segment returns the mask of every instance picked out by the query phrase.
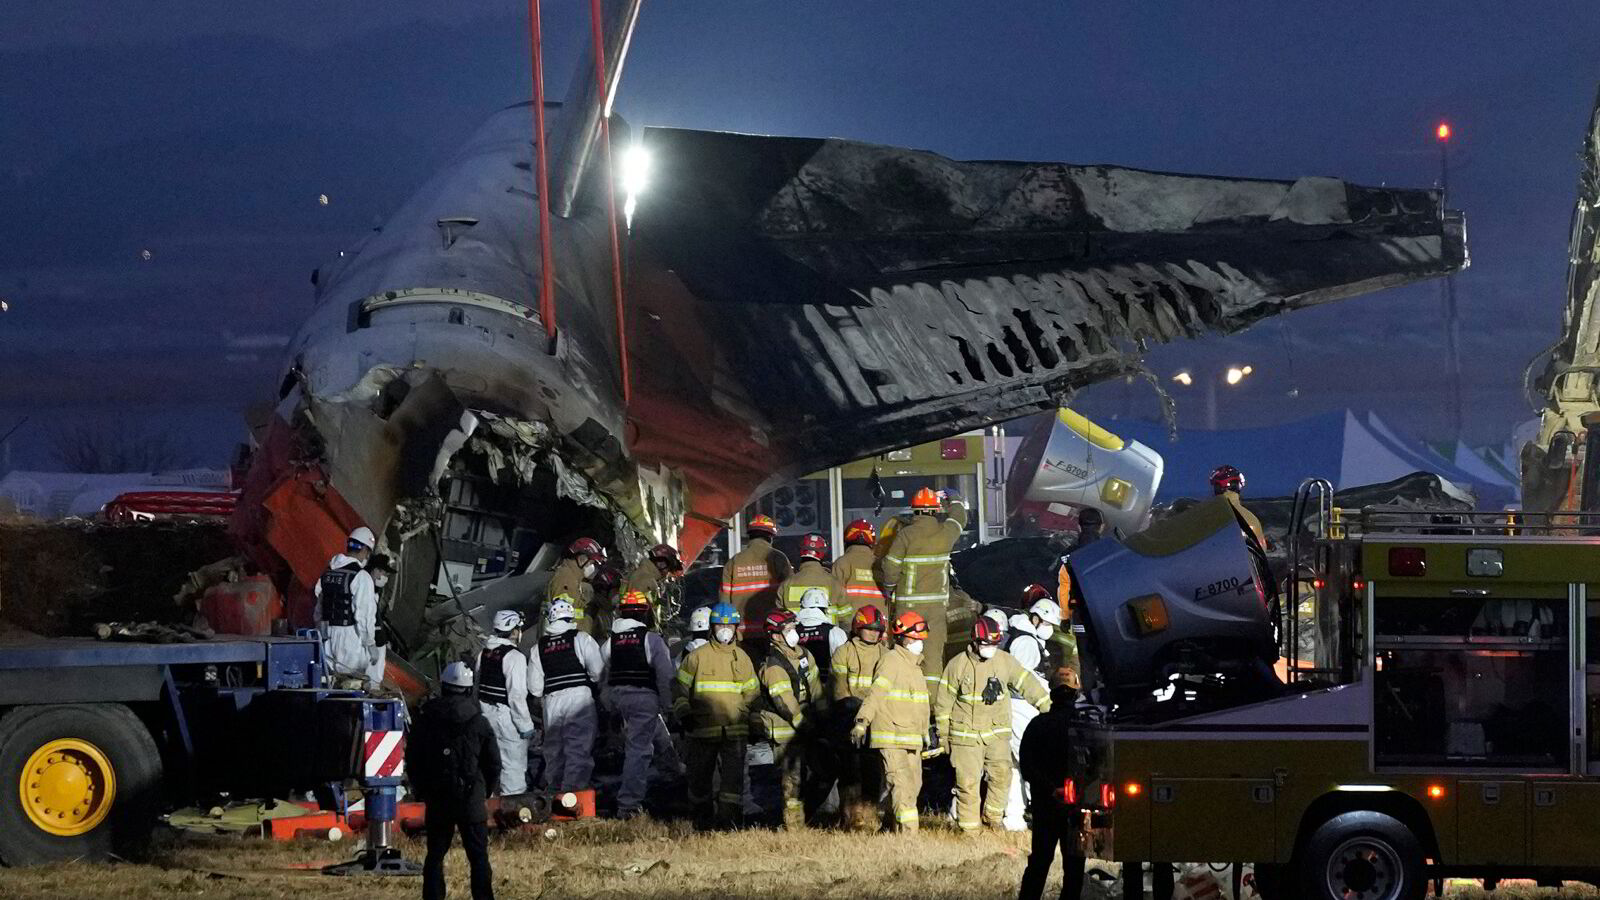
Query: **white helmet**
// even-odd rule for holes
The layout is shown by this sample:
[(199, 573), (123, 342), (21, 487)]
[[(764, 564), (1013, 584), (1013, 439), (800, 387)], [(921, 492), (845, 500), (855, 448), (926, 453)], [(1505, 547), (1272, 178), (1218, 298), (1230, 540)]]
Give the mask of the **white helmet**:
[(474, 683), (474, 674), (471, 668), (464, 662), (456, 661), (448, 664), (441, 674), (441, 683), (445, 685), (462, 688), (471, 688)]
[(1007, 631), (1009, 623), (1006, 615), (1004, 611), (996, 607), (992, 607), (983, 613), (983, 616), (989, 618), (998, 628), (1001, 633)]
[(525, 620), (522, 614), (516, 610), (505, 609), (497, 612), (493, 618), (493, 631), (501, 633), (507, 633), (524, 626)]
[(810, 588), (802, 594), (800, 605), (802, 609), (827, 609), (830, 605), (827, 593), (820, 588)]
[(1060, 609), (1057, 603), (1049, 599), (1040, 599), (1029, 608), (1028, 612), (1037, 617), (1043, 622), (1059, 628), (1062, 623), (1062, 619)]
[(360, 526), (351, 531), (348, 536), (348, 541), (353, 544), (359, 544), (368, 549), (373, 549), (376, 545), (376, 539), (374, 534), (371, 529), (365, 526)]
[(692, 611), (689, 618), (689, 631), (694, 632), (705, 632), (710, 630), (711, 607), (701, 605)]
[(570, 598), (562, 594), (550, 603), (547, 613), (547, 623), (562, 621), (574, 622), (576, 617), (575, 607)]

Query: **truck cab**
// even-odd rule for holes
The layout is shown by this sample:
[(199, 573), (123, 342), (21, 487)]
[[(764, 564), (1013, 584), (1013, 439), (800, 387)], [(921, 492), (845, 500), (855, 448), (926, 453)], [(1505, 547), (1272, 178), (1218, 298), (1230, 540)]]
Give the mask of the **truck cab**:
[[(1429, 878), (1532, 878), (1544, 884), (1600, 878), (1600, 745), (1589, 728), (1600, 689), (1600, 605), (1600, 531), (1588, 515), (1528, 516), (1500, 511), (1442, 513), (1382, 508), (1334, 510), (1325, 489), (1304, 490), (1293, 521), (1309, 522), (1290, 539), (1290, 574), (1262, 594), (1257, 612), (1276, 635), (1275, 683), (1240, 683), (1241, 658), (1255, 652), (1236, 641), (1226, 667), (1205, 661), (1220, 635), (1239, 632), (1242, 605), (1224, 594), (1172, 596), (1177, 558), (1128, 557), (1113, 578), (1094, 576), (1095, 559), (1087, 560), (1072, 603), (1090, 700), (1075, 731), (1072, 782), (1062, 788), (1080, 804), (1082, 848), (1087, 855), (1122, 861), (1255, 863), (1258, 890), (1267, 897), (1396, 899), (1422, 896)], [(1149, 608), (1154, 594), (1167, 597), (1167, 628), (1151, 628)], [(1143, 680), (1119, 661), (1133, 659), (1159, 667)]]

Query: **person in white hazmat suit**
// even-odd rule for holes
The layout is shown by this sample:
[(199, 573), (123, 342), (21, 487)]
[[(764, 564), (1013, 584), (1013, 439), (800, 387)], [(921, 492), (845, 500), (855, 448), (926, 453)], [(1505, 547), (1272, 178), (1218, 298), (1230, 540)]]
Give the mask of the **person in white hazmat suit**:
[(553, 792), (576, 792), (590, 788), (597, 723), (596, 695), (605, 664), (598, 644), (588, 633), (576, 629), (576, 611), (570, 599), (562, 595), (549, 604), (545, 631), (528, 663), (528, 688), (531, 695), (542, 700), (544, 724), (543, 745), (546, 788)]
[[(1050, 677), (1054, 667), (1047, 643), (1062, 620), (1059, 606), (1042, 586), (1034, 585), (1029, 588), (1024, 598), (1033, 600), (1026, 613), (1013, 615), (1010, 619), (1006, 650), (1048, 690)], [(1013, 767), (1019, 767), (1021, 739), (1028, 725), (1039, 713), (1037, 708), (1013, 692), (1010, 700), (1013, 718), (1010, 745)], [(1028, 829), (1025, 814), (1027, 803), (1025, 779), (1013, 776), (1002, 822), (1007, 831), (1020, 831)]]
[(689, 617), (689, 638), (681, 645), (678, 658), (675, 662), (678, 666), (695, 650), (709, 643), (711, 635), (711, 608), (707, 606), (701, 606), (693, 610)]
[(378, 593), (371, 574), (365, 569), (377, 542), (370, 528), (362, 526), (349, 533), (345, 552), (336, 554), (314, 588), (317, 604), (317, 622), (323, 637), (323, 649), (328, 678), (357, 678), (381, 683), (385, 663), (383, 649), (376, 645), (376, 622), (378, 610)]
[(849, 635), (834, 623), (832, 605), (828, 594), (823, 590), (812, 588), (802, 594), (797, 615), (800, 644), (812, 654), (820, 671), (826, 696), (831, 696), (832, 672), (832, 654), (849, 641)]
[[(629, 590), (622, 597), (608, 637), (600, 650), (606, 666), (606, 703), (622, 718), (625, 746), (622, 776), (617, 796), (617, 817), (630, 818), (641, 813), (658, 747), (665, 736), (664, 717), (671, 705), (671, 683), (676, 671), (664, 640), (652, 626), (652, 599), (642, 591)], [(672, 747), (668, 739), (663, 750)]]
[(493, 630), (478, 658), (476, 687), (480, 708), (495, 735), (502, 763), (498, 791), (503, 797), (527, 792), (528, 751), (530, 739), (534, 736), (534, 722), (528, 708), (528, 659), (520, 648), (525, 620), (521, 613), (513, 610), (501, 610), (494, 615)]

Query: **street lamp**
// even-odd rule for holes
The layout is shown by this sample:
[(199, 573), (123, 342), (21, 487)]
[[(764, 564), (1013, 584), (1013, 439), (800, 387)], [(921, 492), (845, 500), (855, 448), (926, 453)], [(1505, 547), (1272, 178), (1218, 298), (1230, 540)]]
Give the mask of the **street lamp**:
[[(1219, 382), (1230, 387), (1236, 387), (1255, 372), (1251, 364), (1230, 365), (1216, 376), (1200, 378), (1205, 387), (1205, 403), (1207, 430), (1217, 430), (1218, 418), (1217, 386)], [(1172, 381), (1184, 387), (1190, 387), (1195, 384), (1196, 376), (1186, 369), (1177, 372), (1171, 377)]]

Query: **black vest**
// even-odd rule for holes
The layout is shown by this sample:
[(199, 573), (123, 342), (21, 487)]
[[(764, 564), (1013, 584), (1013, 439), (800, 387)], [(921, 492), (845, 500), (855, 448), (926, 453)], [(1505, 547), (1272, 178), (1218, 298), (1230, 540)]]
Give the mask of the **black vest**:
[(820, 673), (825, 680), (831, 676), (831, 649), (830, 638), (834, 625), (827, 621), (815, 626), (799, 625), (798, 630), (801, 646), (810, 652), (820, 669)]
[(484, 650), (481, 655), (477, 681), (478, 696), (480, 701), (494, 705), (507, 705), (509, 701), (509, 694), (505, 676), (503, 661), (506, 655), (516, 648), (510, 644), (503, 644)]
[(1050, 642), (1041, 640), (1037, 635), (1017, 628), (1012, 628), (1005, 645), (1006, 652), (1011, 652), (1013, 646), (1020, 640), (1033, 642), (1039, 650), (1039, 662), (1034, 671), (1049, 683), (1052, 674), (1055, 668), (1051, 661), (1051, 653)]
[(577, 628), (558, 635), (545, 635), (540, 639), (539, 650), (544, 676), (544, 691), (545, 697), (561, 689), (592, 686), (589, 677), (576, 652), (575, 641)]
[(647, 657), (646, 644), (650, 630), (643, 625), (623, 631), (613, 632), (611, 636), (608, 682), (611, 687), (635, 687), (656, 690), (657, 686), (655, 675)]
[(352, 561), (344, 566), (326, 571), (319, 580), (321, 620), (327, 625), (348, 627), (356, 625), (352, 584), (355, 577), (363, 569), (359, 562)]

